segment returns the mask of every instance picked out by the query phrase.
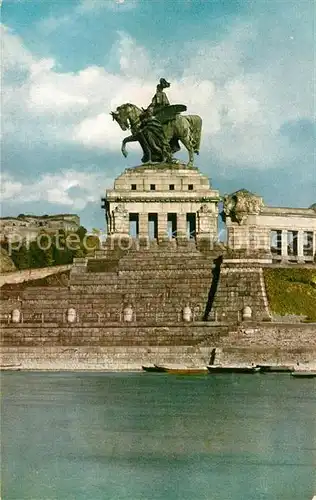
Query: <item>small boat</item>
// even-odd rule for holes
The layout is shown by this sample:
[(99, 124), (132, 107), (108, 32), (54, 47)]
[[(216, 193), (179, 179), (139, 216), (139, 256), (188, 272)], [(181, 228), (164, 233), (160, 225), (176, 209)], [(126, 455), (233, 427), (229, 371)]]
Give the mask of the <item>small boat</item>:
[(316, 371), (302, 370), (295, 370), (291, 372), (291, 375), (298, 378), (316, 378)]
[(154, 365), (143, 365), (142, 368), (144, 371), (149, 372), (164, 372), (165, 370), (163, 368), (153, 364)]
[(256, 366), (242, 365), (208, 365), (207, 368), (209, 373), (213, 374), (220, 373), (246, 373), (250, 374), (257, 373), (260, 371), (260, 367)]
[(197, 367), (177, 366), (161, 366), (157, 367), (159, 368), (164, 372), (169, 374), (184, 375), (204, 375), (208, 373), (207, 367)]
[(285, 373), (289, 373), (293, 371), (294, 370), (294, 366), (286, 365), (256, 365), (260, 368), (260, 372), (263, 373), (281, 373), (279, 372)]

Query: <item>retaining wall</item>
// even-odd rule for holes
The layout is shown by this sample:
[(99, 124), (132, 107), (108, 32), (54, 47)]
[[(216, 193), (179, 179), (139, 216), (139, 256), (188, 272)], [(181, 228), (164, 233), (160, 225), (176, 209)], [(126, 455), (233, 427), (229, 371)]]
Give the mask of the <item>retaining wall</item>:
[(140, 370), (143, 364), (150, 364), (154, 363), (165, 364), (183, 363), (188, 366), (205, 366), (209, 361), (212, 348), (208, 347), (176, 346), (160, 346), (144, 347), (129, 346), (103, 347), (99, 346), (89, 347), (78, 346), (66, 347), (65, 346), (19, 347), (8, 346), (2, 348), (2, 369), (54, 370)]
[(52, 275), (61, 273), (71, 269), (73, 264), (66, 264), (68, 265), (54, 266), (37, 269), (29, 269), (11, 272), (6, 273), (0, 275), (0, 287), (6, 284), (16, 284), (25, 282), (35, 280), (41, 279)]
[(9, 325), (4, 328), (2, 343), (2, 368), (70, 370), (131, 370), (140, 369), (143, 364), (153, 363), (164, 364), (173, 363), (191, 366), (202, 366), (209, 363), (212, 350), (216, 348), (215, 363), (233, 364), (237, 363), (270, 363), (274, 364), (297, 363), (316, 363), (316, 324), (294, 325), (257, 323), (252, 325), (240, 325), (237, 329), (232, 326), (211, 325), (207, 324), (158, 325), (108, 326), (104, 327), (94, 324), (64, 326), (56, 324), (44, 325)]
[[(208, 364), (213, 347), (219, 349), (215, 362), (234, 363), (268, 362), (273, 363), (302, 360), (316, 361), (316, 324), (296, 324), (276, 323), (260, 320), (269, 317), (262, 273), (263, 260), (224, 260), (220, 276), (215, 275), (219, 269), (217, 253), (203, 253), (189, 246), (185, 249), (164, 248), (124, 252), (120, 254), (115, 251), (99, 252), (97, 258), (80, 259), (72, 266), (69, 280), (58, 285), (32, 286), (25, 283), (3, 287), (1, 301), (2, 367), (30, 369), (140, 369), (143, 363), (178, 363), (188, 365)], [(255, 321), (239, 324), (243, 307), (252, 306)], [(131, 324), (124, 322), (124, 307), (132, 305), (133, 317)], [(75, 308), (77, 316), (75, 323), (67, 323), (66, 315), (69, 308)], [(21, 311), (22, 323), (12, 323), (12, 312), (15, 308)], [(193, 322), (183, 322), (183, 309), (190, 306)], [(34, 270), (36, 278), (45, 276), (45, 270)], [(217, 317), (222, 322), (204, 321), (208, 317), (212, 320)]]

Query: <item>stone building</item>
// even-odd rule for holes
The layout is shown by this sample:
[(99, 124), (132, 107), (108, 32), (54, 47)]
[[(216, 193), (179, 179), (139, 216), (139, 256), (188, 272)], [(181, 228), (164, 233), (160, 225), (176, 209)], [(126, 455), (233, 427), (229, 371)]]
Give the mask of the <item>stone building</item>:
[(123, 236), (158, 241), (177, 239), (190, 239), (216, 241), (218, 230), (218, 212), (219, 192), (211, 188), (209, 179), (196, 168), (186, 168), (180, 165), (168, 166), (164, 167), (145, 166), (128, 169), (114, 181), (114, 189), (107, 190), (104, 202), (108, 233), (112, 239), (118, 238)]
[(80, 226), (80, 220), (79, 216), (72, 214), (43, 215), (45, 216), (27, 215), (22, 214), (17, 217), (4, 217), (0, 218), (0, 239), (9, 238), (17, 236), (21, 237), (30, 241), (36, 239), (36, 238), (40, 231), (45, 230), (47, 232), (54, 234), (63, 229), (66, 232), (76, 232)]
[(259, 252), (268, 255), (276, 262), (282, 261), (305, 262), (311, 262), (315, 261), (316, 245), (316, 206), (312, 204), (311, 208), (289, 208), (265, 206), (262, 198), (246, 190), (240, 190), (224, 198), (224, 218), (227, 228), (227, 245), (232, 250), (246, 250), (249, 254)]

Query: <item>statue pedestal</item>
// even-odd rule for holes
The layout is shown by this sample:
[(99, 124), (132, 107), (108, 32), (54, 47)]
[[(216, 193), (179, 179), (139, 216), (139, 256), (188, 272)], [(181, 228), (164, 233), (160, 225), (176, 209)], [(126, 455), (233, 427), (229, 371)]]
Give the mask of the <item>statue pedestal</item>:
[(211, 188), (208, 177), (202, 174), (196, 167), (188, 168), (180, 164), (159, 164), (155, 165), (143, 165), (138, 167), (126, 169), (115, 181), (114, 188), (106, 191), (106, 203), (109, 234), (118, 237), (129, 235), (135, 238), (147, 238), (162, 241), (166, 239), (183, 238), (187, 240), (202, 237), (206, 239), (217, 240), (219, 192)]

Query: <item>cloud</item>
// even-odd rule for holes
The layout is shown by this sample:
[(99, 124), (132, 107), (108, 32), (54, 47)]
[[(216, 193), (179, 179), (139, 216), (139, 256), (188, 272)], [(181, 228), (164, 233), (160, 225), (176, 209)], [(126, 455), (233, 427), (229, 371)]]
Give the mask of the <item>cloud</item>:
[(124, 32), (118, 31), (119, 38), (118, 42), (114, 47), (115, 56), (118, 60), (121, 74), (127, 77), (135, 77), (139, 79), (148, 78), (148, 75), (153, 73), (154, 65), (150, 56), (150, 55), (144, 47), (138, 46), (135, 40), (130, 36)]
[(34, 60), (34, 58), (30, 51), (24, 46), (23, 41), (20, 37), (13, 32), (8, 26), (2, 24), (0, 25), (1, 45), (1, 63), (3, 74), (14, 69), (18, 69), (20, 71), (26, 70)]
[(98, 12), (103, 9), (106, 9), (118, 12), (128, 11), (136, 8), (138, 4), (138, 0), (81, 0), (78, 8), (78, 12), (83, 14), (86, 13), (93, 13)]
[(1, 193), (3, 201), (8, 200), (17, 204), (44, 201), (51, 205), (60, 206), (65, 206), (75, 210), (82, 210), (90, 203), (94, 203), (100, 199), (101, 189), (104, 189), (104, 184), (110, 185), (112, 180), (97, 172), (91, 171), (80, 172), (73, 169), (71, 170), (65, 170), (55, 174), (44, 174), (35, 182), (29, 182), (17, 181), (11, 174), (4, 172), (1, 176)]
[[(8, 29), (4, 30), (4, 56), (8, 73), (3, 90), (4, 113), (6, 120), (3, 132), (8, 141), (19, 142), (75, 143), (83, 147), (105, 151), (118, 151), (122, 139), (126, 134), (110, 119), (109, 112), (124, 102), (131, 102), (144, 107), (149, 104), (160, 76), (166, 76), (173, 83), (167, 93), (171, 102), (187, 104), (189, 114), (198, 114), (203, 117), (202, 155), (226, 164), (230, 168), (258, 168), (277, 167), (307, 153), (304, 141), (292, 139), (293, 134), (284, 133), (284, 124), (304, 121), (310, 122), (314, 120), (311, 52), (308, 45), (308, 37), (291, 40), (284, 25), (282, 32), (278, 24), (269, 19), (269, 32), (267, 38), (262, 35), (260, 22), (235, 22), (220, 41), (203, 40), (186, 43), (174, 61), (173, 75), (166, 74), (167, 58), (155, 64), (153, 54), (125, 32), (120, 31), (108, 57), (118, 69), (110, 71), (98, 66), (90, 66), (75, 72), (60, 72), (57, 61), (50, 59), (38, 59), (25, 48), (23, 41)], [(98, 9), (109, 3), (84, 0), (80, 5), (87, 9)], [(306, 27), (306, 19), (299, 16), (296, 28)], [(18, 78), (12, 78), (12, 69), (24, 68)], [(283, 42), (276, 45), (276, 39)]]
[[(127, 12), (134, 9), (138, 6), (138, 0), (81, 0), (69, 13), (62, 15), (51, 15), (40, 20), (36, 25), (40, 32), (46, 35), (50, 35), (64, 27), (67, 26), (67, 29), (76, 22), (81, 19), (83, 19), (88, 15), (99, 15), (101, 11), (107, 10), (116, 13)], [(28, 0), (20, 0), (24, 2)]]
[(13, 198), (17, 195), (21, 193), (22, 189), (22, 183), (13, 179), (9, 174), (0, 173), (0, 187), (1, 199), (4, 201), (9, 200)]
[(110, 149), (114, 151), (118, 149), (118, 147), (124, 136), (126, 134), (117, 127), (113, 127), (113, 132), (111, 135), (111, 140), (108, 142), (108, 132), (114, 124), (109, 114), (103, 113), (90, 118), (84, 119), (79, 125), (75, 127), (74, 132), (72, 137), (75, 142), (81, 143), (88, 147), (93, 148)]

